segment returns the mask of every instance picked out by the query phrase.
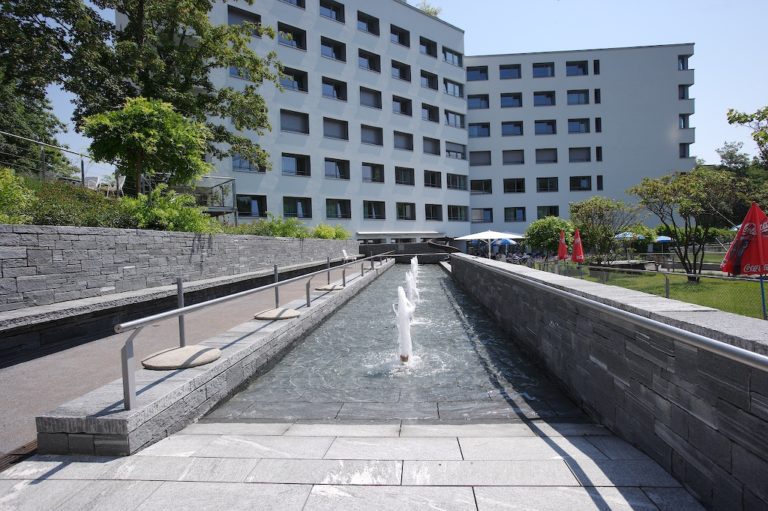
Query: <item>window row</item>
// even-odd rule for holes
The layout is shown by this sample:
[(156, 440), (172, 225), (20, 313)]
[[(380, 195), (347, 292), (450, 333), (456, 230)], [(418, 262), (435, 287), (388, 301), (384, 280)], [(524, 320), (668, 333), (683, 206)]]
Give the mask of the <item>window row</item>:
[[(568, 163), (583, 163), (593, 161), (592, 147), (572, 147), (568, 149)], [(502, 165), (522, 165), (526, 163), (525, 154), (525, 150), (521, 149), (502, 150)], [(469, 165), (472, 167), (493, 165), (492, 151), (488, 150), (481, 151), (470, 151), (469, 156)], [(535, 162), (540, 164), (553, 163), (558, 163), (558, 148), (542, 148), (535, 150)], [(594, 161), (603, 162), (603, 149), (601, 145), (594, 148)]]
[[(522, 206), (503, 207), (504, 218), (504, 222), (527, 222), (526, 207)], [(471, 213), (472, 217), (471, 219), (472, 223), (491, 223), (494, 221), (493, 208), (472, 208)], [(536, 206), (538, 220), (549, 216), (559, 216), (559, 206), (555, 205), (549, 206)]]
[[(254, 218), (266, 218), (268, 210), (267, 195), (237, 194), (237, 210), (239, 216)], [(312, 198), (284, 196), (282, 200), (282, 206), (283, 216), (304, 219), (309, 219), (313, 218)], [(326, 198), (325, 203), (325, 218), (336, 220), (353, 218), (352, 211), (352, 203), (351, 199)], [(372, 201), (362, 200), (362, 219), (383, 220), (387, 218), (386, 205), (385, 201)], [(400, 220), (417, 220), (417, 203), (405, 202), (395, 202), (395, 219)], [(447, 220), (452, 221), (468, 221), (468, 206), (454, 205), (447, 205)], [(424, 219), (430, 221), (443, 221), (444, 206), (440, 204), (424, 204)]]
[[(586, 76), (590, 74), (590, 64), (589, 60), (579, 60), (575, 61), (565, 61), (565, 76)], [(536, 78), (556, 77), (556, 64), (553, 62), (539, 62), (531, 64), (531, 77)], [(499, 79), (522, 79), (522, 64), (503, 64), (498, 66), (498, 75)], [(485, 81), (490, 79), (489, 66), (485, 65), (479, 66), (467, 66), (467, 81)], [(596, 59), (592, 61), (592, 74), (596, 75), (600, 75), (600, 61)]]
[[(567, 121), (568, 134), (583, 134), (590, 133), (592, 125), (590, 118), (574, 118)], [(501, 121), (501, 136), (524, 136), (524, 121)], [(534, 131), (535, 135), (553, 135), (557, 134), (557, 120), (538, 120), (534, 121)], [(491, 123), (485, 123), (468, 123), (469, 138), (491, 137)], [(594, 119), (594, 133), (602, 133), (602, 119), (598, 117)]]
[[(472, 195), (489, 194), (493, 194), (493, 179), (474, 179), (470, 181), (470, 190)], [(525, 178), (505, 178), (503, 181), (503, 193), (507, 194), (512, 193), (526, 193)], [(592, 176), (571, 176), (569, 179), (570, 191), (592, 191)], [(538, 177), (536, 180), (536, 192), (555, 192), (559, 191), (558, 177)], [(596, 175), (596, 191), (603, 191), (603, 175)]]
[[(501, 93), (498, 104), (502, 108), (520, 108), (524, 106), (523, 93), (519, 92), (513, 92), (509, 93)], [(590, 104), (590, 89), (577, 89), (575, 90), (567, 90), (566, 95), (566, 100), (568, 105), (581, 105)], [(533, 93), (532, 104), (536, 107), (556, 105), (556, 91), (537, 91)], [(471, 94), (467, 96), (467, 105), (468, 109), (489, 109), (491, 105), (489, 94)], [(601, 89), (594, 89), (592, 95), (593, 101), (596, 105), (601, 103)]]

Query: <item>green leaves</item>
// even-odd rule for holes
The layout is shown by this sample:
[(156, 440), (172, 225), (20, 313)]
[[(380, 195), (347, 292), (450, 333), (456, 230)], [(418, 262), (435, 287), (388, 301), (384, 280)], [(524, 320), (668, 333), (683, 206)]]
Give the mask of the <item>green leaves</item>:
[(0, 224), (25, 224), (30, 222), (32, 218), (27, 212), (32, 208), (36, 201), (33, 191), (26, 187), (22, 178), (16, 176), (12, 169), (4, 168), (0, 168)]
[(636, 221), (636, 209), (621, 202), (604, 197), (596, 196), (580, 202), (570, 204), (570, 214), (571, 220), (580, 231), (582, 241), (585, 251), (590, 253), (593, 262), (600, 264), (611, 260), (617, 244), (615, 236), (620, 233), (633, 230), (631, 228)]
[(525, 233), (527, 243), (533, 248), (543, 250), (548, 253), (557, 252), (559, 241), (559, 235), (561, 230), (565, 230), (566, 242), (571, 246), (573, 237), (574, 227), (572, 223), (559, 217), (549, 216), (544, 218), (536, 220), (530, 224)]
[(752, 131), (752, 138), (756, 143), (760, 152), (763, 163), (763, 165), (768, 165), (768, 107), (764, 107), (752, 113), (745, 113), (730, 109), (727, 114), (728, 124), (739, 124), (749, 127)]

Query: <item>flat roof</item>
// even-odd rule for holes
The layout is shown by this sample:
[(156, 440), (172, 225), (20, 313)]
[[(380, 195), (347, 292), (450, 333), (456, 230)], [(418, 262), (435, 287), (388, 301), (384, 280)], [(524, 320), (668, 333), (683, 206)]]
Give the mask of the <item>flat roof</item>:
[(683, 46), (695, 46), (694, 42), (690, 42), (686, 43), (677, 43), (653, 45), (646, 45), (604, 48), (581, 49), (573, 50), (545, 51), (514, 53), (493, 54), (473, 55), (465, 55), (465, 58), (500, 57), (510, 56), (533, 55), (555, 54), (564, 53), (592, 52), (601, 51), (627, 50), (653, 48), (657, 48)]
[(409, 4), (404, 0), (392, 0), (399, 4), (403, 5), (429, 18), (437, 21), (462, 33), (466, 33), (464, 30), (452, 24), (447, 22), (436, 16), (432, 16), (426, 13), (417, 7)]

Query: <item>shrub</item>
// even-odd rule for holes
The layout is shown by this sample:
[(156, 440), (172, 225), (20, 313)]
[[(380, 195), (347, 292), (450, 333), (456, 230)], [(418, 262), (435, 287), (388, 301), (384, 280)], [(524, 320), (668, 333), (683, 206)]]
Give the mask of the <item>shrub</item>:
[(36, 200), (33, 191), (26, 187), (24, 181), (21, 177), (16, 176), (13, 170), (6, 168), (0, 168), (0, 223), (15, 224), (22, 224), (29, 223), (33, 218), (25, 212), (30, 211)]
[(526, 236), (527, 242), (532, 248), (545, 251), (547, 256), (551, 253), (557, 254), (559, 244), (560, 230), (565, 230), (566, 242), (571, 247), (573, 236), (574, 228), (572, 223), (559, 217), (548, 216), (531, 223), (526, 231)]
[(179, 194), (173, 191), (167, 191), (167, 185), (161, 184), (151, 191), (149, 195), (140, 194), (138, 198), (122, 198), (122, 210), (128, 215), (135, 220), (138, 228), (157, 230), (208, 233), (221, 231), (221, 226), (213, 219), (204, 213), (203, 208), (197, 206), (194, 196), (183, 194)]
[(350, 233), (340, 225), (336, 225), (334, 228), (335, 232), (335, 234), (334, 238), (340, 240), (346, 240), (350, 238)]
[(320, 224), (316, 226), (312, 232), (311, 237), (315, 238), (326, 239), (335, 239), (336, 235), (336, 231), (334, 227), (326, 224)]

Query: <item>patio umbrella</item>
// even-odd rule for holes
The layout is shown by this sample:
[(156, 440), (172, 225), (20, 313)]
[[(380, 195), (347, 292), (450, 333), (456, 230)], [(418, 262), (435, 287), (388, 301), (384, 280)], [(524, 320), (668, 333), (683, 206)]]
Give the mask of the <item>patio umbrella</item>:
[(558, 260), (562, 260), (567, 259), (568, 255), (568, 250), (567, 245), (565, 239), (565, 235), (564, 230), (560, 230), (560, 233), (558, 249)]
[(668, 236), (662, 236), (657, 236), (654, 242), (662, 244), (662, 260), (664, 257), (664, 244), (668, 243), (672, 241), (672, 238)]
[(571, 259), (578, 264), (582, 264), (585, 261), (583, 248), (579, 230), (575, 228), (573, 247), (573, 251)]
[(646, 238), (642, 235), (639, 235), (633, 232), (625, 231), (614, 236), (614, 239), (618, 240), (627, 241), (638, 240), (642, 240)]
[(768, 217), (754, 201), (745, 217), (720, 267), (722, 271), (734, 275), (760, 275), (761, 296), (763, 311), (763, 318), (767, 320), (764, 284), (764, 276), (768, 271)]
[(490, 258), (491, 248), (491, 241), (499, 239), (505, 239), (514, 240), (525, 239), (521, 234), (509, 233), (488, 230), (478, 233), (471, 234), (456, 238), (456, 240), (464, 241), (479, 240), (483, 240), (487, 242), (488, 246), (488, 258)]
[(513, 240), (509, 239), (499, 239), (492, 242), (492, 246), (517, 245), (516, 244), (518, 243)]

